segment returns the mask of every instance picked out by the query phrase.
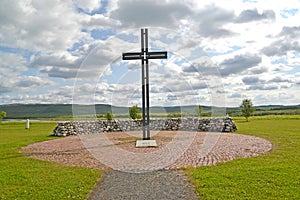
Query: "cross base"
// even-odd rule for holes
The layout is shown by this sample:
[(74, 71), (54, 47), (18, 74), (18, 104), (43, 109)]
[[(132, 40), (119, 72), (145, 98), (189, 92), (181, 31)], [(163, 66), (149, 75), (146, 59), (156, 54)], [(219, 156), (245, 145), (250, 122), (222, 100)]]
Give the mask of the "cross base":
[(157, 145), (156, 140), (137, 140), (136, 143), (136, 147), (138, 148), (153, 147), (157, 147)]

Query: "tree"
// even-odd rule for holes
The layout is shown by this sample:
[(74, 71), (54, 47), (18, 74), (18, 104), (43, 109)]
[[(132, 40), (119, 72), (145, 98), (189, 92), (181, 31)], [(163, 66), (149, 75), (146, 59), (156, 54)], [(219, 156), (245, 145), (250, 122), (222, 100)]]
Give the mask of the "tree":
[(0, 115), (0, 123), (1, 123), (3, 118), (6, 117), (6, 112), (4, 111), (2, 111)]
[(140, 113), (137, 114), (137, 119), (142, 119), (142, 114)]
[(140, 119), (141, 118), (141, 114), (139, 114), (140, 110), (140, 108), (136, 105), (129, 108), (129, 115), (131, 119)]
[(248, 122), (248, 118), (252, 115), (255, 109), (253, 106), (253, 105), (250, 99), (244, 99), (242, 102), (242, 104), (240, 106), (242, 114), (242, 116), (244, 116), (245, 117), (247, 122)]
[(172, 113), (168, 113), (167, 116), (169, 118), (181, 118), (182, 117), (182, 113), (180, 112), (170, 112)]
[(113, 115), (112, 112), (107, 112), (106, 115), (106, 119), (108, 120), (112, 120), (113, 119)]
[(200, 105), (198, 105), (195, 110), (196, 110), (196, 113), (198, 117), (200, 117), (202, 112), (202, 106)]

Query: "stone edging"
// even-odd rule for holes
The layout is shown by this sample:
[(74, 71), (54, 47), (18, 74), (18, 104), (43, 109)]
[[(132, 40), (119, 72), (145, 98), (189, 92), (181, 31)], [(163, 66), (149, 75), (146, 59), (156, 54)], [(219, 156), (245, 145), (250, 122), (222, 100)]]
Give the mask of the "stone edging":
[[(91, 134), (105, 132), (118, 132), (133, 131), (142, 130), (142, 120), (110, 120), (112, 121), (104, 120), (100, 120), (96, 121), (68, 121), (59, 123), (53, 131), (52, 136), (66, 136), (87, 134)], [(150, 130), (171, 130), (175, 131), (179, 130), (188, 131), (213, 132), (234, 132), (238, 129), (235, 124), (231, 118), (174, 118), (170, 119), (156, 119), (150, 120)]]

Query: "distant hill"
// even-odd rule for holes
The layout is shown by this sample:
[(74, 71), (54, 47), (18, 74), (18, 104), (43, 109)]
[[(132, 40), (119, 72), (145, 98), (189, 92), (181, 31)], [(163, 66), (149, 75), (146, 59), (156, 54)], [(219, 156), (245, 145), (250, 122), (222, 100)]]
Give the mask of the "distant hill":
[[(0, 111), (4, 111), (8, 114), (6, 118), (11, 119), (39, 118), (55, 118), (65, 116), (73, 116), (72, 108), (72, 104), (8, 104), (6, 105), (0, 105)], [(280, 114), (300, 114), (300, 105), (287, 106), (281, 105), (263, 105), (261, 106), (255, 106), (256, 110), (255, 115)], [(166, 107), (154, 106), (150, 108), (150, 112), (159, 114), (162, 113), (172, 113), (176, 112), (191, 113), (195, 112), (196, 106), (190, 105), (192, 106), (172, 106)], [(105, 104), (96, 104), (95, 109), (97, 114), (104, 114), (111, 111), (115, 114), (127, 114), (129, 109), (128, 107), (123, 107), (113, 106)], [(240, 111), (239, 107), (229, 107), (225, 109), (230, 116), (235, 116), (239, 115)], [(83, 111), (90, 110), (94, 108), (94, 105), (76, 105), (78, 109)], [(204, 114), (209, 115), (213, 107), (207, 106), (202, 106), (202, 110)]]
[[(72, 104), (10, 104), (6, 105), (0, 105), (0, 111), (5, 111), (7, 114), (6, 118), (52, 118), (64, 116), (71, 116), (73, 115), (72, 108)], [(109, 105), (104, 104), (102, 105), (97, 105), (95, 106), (96, 110), (96, 113), (105, 113), (111, 111), (111, 106)], [(82, 104), (81, 109), (88, 109), (92, 106), (88, 105), (83, 105)]]
[[(7, 114), (6, 118), (18, 119), (19, 118), (23, 119), (28, 118), (52, 118), (66, 116), (72, 116), (73, 114), (72, 108), (72, 104), (9, 104), (5, 105), (0, 105), (0, 111), (5, 111)], [(179, 106), (167, 107), (163, 107), (155, 106), (150, 108), (150, 113), (163, 113), (182, 112), (180, 111), (187, 112), (195, 112), (195, 106), (185, 106), (181, 107)], [(111, 111), (115, 114), (127, 114), (130, 108), (124, 107), (113, 106), (105, 104), (96, 104), (95, 107), (96, 114), (104, 114)], [(76, 105), (77, 114), (85, 114), (85, 111), (94, 109), (94, 105)], [(202, 106), (203, 111), (209, 111), (212, 107)]]

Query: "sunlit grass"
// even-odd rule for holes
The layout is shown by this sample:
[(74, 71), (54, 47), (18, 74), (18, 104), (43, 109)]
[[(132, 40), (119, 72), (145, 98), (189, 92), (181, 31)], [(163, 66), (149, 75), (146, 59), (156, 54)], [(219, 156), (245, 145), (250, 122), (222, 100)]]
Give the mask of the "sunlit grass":
[(57, 123), (31, 123), (30, 129), (26, 130), (25, 127), (25, 123), (18, 122), (20, 123), (4, 123), (0, 124), (0, 199), (85, 199), (89, 192), (94, 186), (101, 175), (101, 171), (77, 167), (71, 167), (61, 164), (37, 160), (33, 158), (27, 157), (19, 153), (19, 149), (23, 146), (36, 142), (53, 139), (47, 136), (51, 134), (51, 133), (56, 124)]
[[(219, 164), (215, 166), (192, 168), (186, 169), (187, 174), (189, 175), (201, 199), (300, 199), (300, 115), (288, 116), (272, 116), (250, 117), (249, 122), (245, 122), (245, 118), (240, 117), (234, 118), (238, 128), (238, 133), (252, 135), (265, 138), (272, 142), (273, 146), (273, 150), (269, 154), (262, 156), (253, 158), (241, 159)], [(37, 160), (23, 155), (19, 153), (19, 149), (23, 146), (36, 142), (53, 139), (49, 136), (57, 123), (32, 123), (29, 130), (25, 130), (25, 122), (21, 123), (6, 123), (0, 124), (0, 199), (85, 199), (88, 193), (94, 186), (101, 175), (101, 171), (76, 167), (71, 167), (61, 164)]]
[(238, 133), (247, 134), (265, 138), (272, 142), (273, 146), (273, 150), (269, 154), (262, 156), (253, 158), (241, 159), (225, 163), (221, 163), (215, 166), (207, 167), (190, 168), (186, 170), (195, 186), (199, 196), (203, 199), (300, 199), (300, 116), (268, 116), (264, 117), (252, 117), (248, 123), (242, 118), (234, 118), (238, 128)]

